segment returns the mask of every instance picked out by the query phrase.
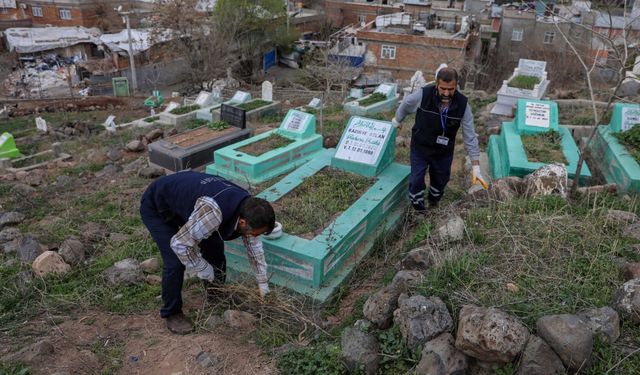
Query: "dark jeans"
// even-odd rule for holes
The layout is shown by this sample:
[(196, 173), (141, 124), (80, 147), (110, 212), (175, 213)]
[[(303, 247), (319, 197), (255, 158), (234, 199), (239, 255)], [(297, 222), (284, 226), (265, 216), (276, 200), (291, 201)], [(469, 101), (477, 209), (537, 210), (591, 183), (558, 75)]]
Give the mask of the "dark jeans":
[(453, 155), (449, 156), (427, 157), (423, 156), (420, 152), (411, 147), (410, 152), (411, 173), (409, 187), (409, 196), (413, 207), (417, 210), (425, 210), (424, 194), (426, 189), (425, 176), (428, 169), (430, 183), (428, 195), (428, 200), (434, 204), (441, 200), (446, 186), (450, 178), (451, 166), (453, 159)]
[[(159, 248), (163, 260), (162, 281), (162, 294), (163, 306), (160, 311), (160, 315), (164, 318), (182, 311), (182, 298), (181, 293), (185, 268), (169, 245), (171, 240), (183, 224), (176, 220), (167, 221), (159, 215), (145, 192), (141, 201), (140, 212), (142, 220)], [(224, 243), (218, 232), (214, 232), (210, 237), (200, 242), (199, 247), (203, 258), (214, 267), (216, 281), (224, 284), (226, 269), (226, 260), (224, 252)]]

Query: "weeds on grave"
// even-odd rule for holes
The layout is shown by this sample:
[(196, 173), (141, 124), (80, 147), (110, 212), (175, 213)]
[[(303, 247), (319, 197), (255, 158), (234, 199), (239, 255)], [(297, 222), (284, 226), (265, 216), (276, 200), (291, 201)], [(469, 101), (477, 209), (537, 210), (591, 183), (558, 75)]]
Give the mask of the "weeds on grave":
[(193, 119), (186, 121), (183, 126), (185, 129), (189, 129), (189, 130), (201, 127), (209, 124), (209, 121), (202, 119)]
[(10, 363), (0, 362), (0, 374), (5, 375), (28, 375), (32, 374), (27, 366), (19, 363)]
[(293, 140), (282, 136), (274, 132), (265, 138), (248, 144), (244, 146), (235, 150), (254, 156), (259, 156), (269, 151), (284, 147), (295, 141)]
[(531, 90), (533, 89), (535, 85), (540, 83), (540, 78), (535, 76), (522, 75), (518, 75), (507, 82), (507, 86), (517, 88)]
[(284, 353), (278, 358), (277, 367), (281, 375), (312, 375), (316, 374), (339, 375), (346, 374), (347, 370), (342, 362), (341, 355), (341, 350), (337, 344), (329, 343), (316, 345), (318, 346), (296, 349)]
[(627, 131), (623, 132), (614, 133), (614, 135), (619, 142), (627, 149), (636, 162), (640, 162), (640, 126), (634, 126)]
[(208, 123), (207, 127), (212, 130), (217, 131), (228, 129), (230, 126), (226, 121), (222, 120), (218, 120), (210, 123)]
[[(601, 334), (595, 335), (592, 356), (595, 359), (590, 367), (584, 372), (588, 375), (613, 374), (640, 374), (640, 339), (640, 327), (634, 324), (626, 324), (623, 320), (621, 330), (623, 336), (617, 340), (614, 344), (609, 343), (608, 339)], [(627, 340), (624, 336), (631, 338), (630, 343), (622, 343)], [(625, 351), (619, 349), (623, 346), (627, 346)]]
[(381, 357), (378, 372), (382, 374), (403, 374), (408, 373), (411, 368), (417, 364), (421, 356), (421, 346), (412, 352), (405, 344), (398, 326), (395, 324), (392, 328), (378, 333), (378, 340), (380, 347)]
[(568, 164), (562, 150), (562, 135), (556, 131), (549, 131), (547, 132), (530, 135), (522, 135), (521, 138), (528, 161), (533, 162), (541, 162), (546, 164), (555, 163)]
[(158, 116), (154, 116), (146, 118), (143, 120), (148, 123), (152, 123), (157, 121), (161, 118)]
[(242, 109), (243, 109), (248, 112), (268, 105), (274, 102), (258, 99), (244, 103), (240, 104), (235, 107)]
[(383, 101), (387, 99), (386, 95), (382, 93), (376, 92), (367, 97), (363, 99), (358, 100), (358, 104), (362, 107), (366, 107), (371, 105), (375, 103)]
[(170, 113), (176, 115), (180, 115), (184, 114), (200, 109), (200, 105), (194, 104), (192, 105), (179, 107), (174, 109), (170, 111)]

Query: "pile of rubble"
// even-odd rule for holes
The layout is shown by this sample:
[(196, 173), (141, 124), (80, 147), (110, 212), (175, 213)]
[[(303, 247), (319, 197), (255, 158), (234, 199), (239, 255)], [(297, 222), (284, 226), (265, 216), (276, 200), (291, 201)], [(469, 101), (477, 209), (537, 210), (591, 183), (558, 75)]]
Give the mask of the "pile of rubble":
[[(13, 71), (3, 83), (3, 91), (12, 97), (25, 98), (64, 95), (69, 95), (69, 89), (70, 85), (77, 84), (77, 79), (73, 79), (76, 75), (76, 69), (75, 62), (79, 61), (79, 57), (69, 58), (65, 58), (51, 54), (24, 64), (24, 68)], [(80, 90), (77, 87), (73, 88), (74, 94), (78, 94)]]

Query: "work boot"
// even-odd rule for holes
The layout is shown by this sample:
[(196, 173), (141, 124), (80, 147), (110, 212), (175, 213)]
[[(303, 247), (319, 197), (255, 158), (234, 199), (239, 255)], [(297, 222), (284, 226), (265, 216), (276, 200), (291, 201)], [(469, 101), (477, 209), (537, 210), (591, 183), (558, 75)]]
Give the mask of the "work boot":
[(433, 209), (434, 210), (438, 208), (439, 206), (439, 201), (436, 201), (428, 200), (429, 204), (429, 209)]
[(193, 325), (192, 321), (181, 312), (169, 316), (165, 318), (166, 320), (166, 325), (169, 330), (173, 333), (184, 335), (190, 333), (193, 329)]

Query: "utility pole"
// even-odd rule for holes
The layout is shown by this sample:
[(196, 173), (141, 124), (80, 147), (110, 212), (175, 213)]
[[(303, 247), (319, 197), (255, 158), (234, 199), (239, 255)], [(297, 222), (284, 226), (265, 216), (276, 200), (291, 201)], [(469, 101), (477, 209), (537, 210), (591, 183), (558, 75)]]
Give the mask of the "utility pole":
[(135, 63), (133, 52), (132, 43), (130, 23), (130, 17), (131, 11), (122, 12), (120, 6), (114, 9), (125, 19), (128, 37), (128, 41), (129, 51), (128, 50), (132, 81), (133, 93), (137, 93), (138, 89), (136, 72)]

